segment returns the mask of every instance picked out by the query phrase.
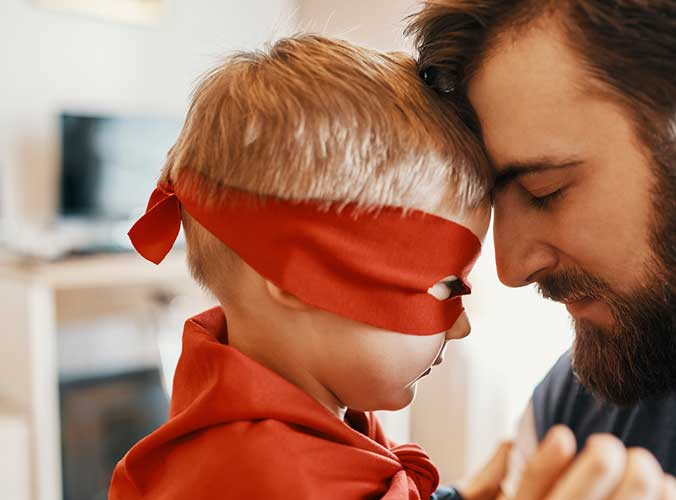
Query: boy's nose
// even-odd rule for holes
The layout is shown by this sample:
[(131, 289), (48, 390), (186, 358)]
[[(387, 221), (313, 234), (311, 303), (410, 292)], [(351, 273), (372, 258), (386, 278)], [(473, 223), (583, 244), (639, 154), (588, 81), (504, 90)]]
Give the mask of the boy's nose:
[(446, 341), (463, 338), (467, 336), (471, 331), (471, 325), (467, 314), (464, 310), (454, 324), (446, 333)]
[(446, 333), (444, 344), (438, 356), (433, 365), (435, 366), (441, 364), (444, 359), (445, 351), (447, 344), (450, 340), (465, 338), (471, 331), (471, 325), (466, 312), (463, 312), (456, 321), (454, 325)]

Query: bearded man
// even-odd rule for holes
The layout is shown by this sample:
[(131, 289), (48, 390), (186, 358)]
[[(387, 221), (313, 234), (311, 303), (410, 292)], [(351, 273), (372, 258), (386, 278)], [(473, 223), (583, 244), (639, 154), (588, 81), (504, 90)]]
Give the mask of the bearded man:
[[(576, 338), (571, 352), (564, 355), (536, 389), (523, 418), (511, 457), (510, 478), (502, 486), (513, 494), (520, 473), (536, 470), (538, 449), (550, 429), (562, 423), (573, 431), (577, 451), (600, 441), (593, 434), (610, 433), (602, 438), (615, 449), (603, 464), (626, 472), (607, 491), (589, 498), (655, 498), (645, 489), (653, 483), (655, 493), (667, 489), (652, 468), (650, 451), (665, 471), (676, 474), (676, 182), (676, 0), (434, 0), (427, 2), (408, 29), (417, 42), (421, 77), (456, 104), (482, 141), (495, 170), (494, 207), (494, 235), (498, 273), (502, 283), (514, 287), (536, 284), (544, 297), (564, 304), (574, 321)], [(567, 462), (550, 474), (540, 459), (546, 490), (571, 470)], [(589, 484), (567, 498), (588, 498)], [(628, 494), (621, 487), (632, 482), (640, 486)], [(515, 498), (540, 498), (523, 493)]]

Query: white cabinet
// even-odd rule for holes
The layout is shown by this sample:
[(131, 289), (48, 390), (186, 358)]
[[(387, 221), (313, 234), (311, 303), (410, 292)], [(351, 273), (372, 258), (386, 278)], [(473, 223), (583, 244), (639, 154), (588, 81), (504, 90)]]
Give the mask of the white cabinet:
[(25, 419), (12, 414), (3, 414), (0, 408), (0, 498), (8, 500), (25, 500), (30, 498), (30, 484), (28, 446), (28, 429)]
[[(25, 439), (17, 438), (11, 444), (15, 447), (25, 446), (25, 450), (0, 449), (0, 464), (11, 459), (10, 454), (20, 460), (23, 455), (29, 462), (29, 492), (13, 493), (2, 491), (4, 481), (0, 480), (0, 498), (11, 500), (62, 500), (60, 423), (59, 418), (59, 358), (58, 354), (60, 323), (75, 318), (80, 314), (91, 313), (88, 305), (93, 295), (110, 294), (110, 304), (116, 303), (114, 296), (123, 296), (143, 290), (148, 294), (169, 293), (202, 294), (189, 278), (184, 253), (174, 252), (158, 267), (133, 254), (125, 254), (75, 258), (53, 263), (6, 264), (0, 266), (0, 411), (7, 407), (15, 414), (15, 431), (23, 425), (26, 430)], [(0, 438), (3, 432), (2, 421), (0, 417)]]

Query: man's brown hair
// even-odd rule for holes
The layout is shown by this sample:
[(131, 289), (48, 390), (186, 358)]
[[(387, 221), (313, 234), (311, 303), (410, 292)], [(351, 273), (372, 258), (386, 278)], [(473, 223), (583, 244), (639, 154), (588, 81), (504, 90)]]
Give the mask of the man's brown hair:
[[(589, 75), (594, 91), (602, 93), (619, 104), (632, 119), (638, 136), (653, 157), (658, 179), (654, 199), (657, 213), (661, 214), (655, 233), (663, 235), (676, 234), (676, 102), (676, 0), (429, 0), (411, 20), (407, 33), (413, 36), (419, 55), (419, 71), (432, 87), (445, 94), (459, 106), (473, 130), (480, 133), (480, 128), (466, 95), (467, 84), (485, 59), (506, 39), (534, 26), (540, 20), (552, 20), (562, 27), (568, 45), (580, 58)], [(657, 252), (671, 269), (676, 268), (676, 252), (670, 239), (656, 236)]]
[[(282, 199), (350, 203), (369, 209), (390, 206), (433, 211), (441, 207), (468, 208), (484, 198), (490, 187), (490, 170), (479, 142), (450, 106), (419, 79), (414, 58), (401, 53), (382, 53), (314, 35), (303, 35), (280, 40), (264, 51), (234, 54), (207, 74), (196, 88), (184, 127), (171, 151), (161, 177), (174, 183), (184, 168), (198, 174), (205, 203), (219, 198), (223, 185)], [(208, 261), (219, 261), (223, 245), (184, 212), (190, 266), (198, 280), (211, 289), (208, 276), (215, 273)]]
[(406, 33), (414, 36), (419, 55), (419, 68), (430, 84), (443, 92), (454, 90), (461, 94), (477, 69), (503, 39), (530, 27), (543, 18), (555, 19), (567, 33), (566, 42), (581, 58), (592, 79), (601, 84), (600, 90), (611, 94), (629, 109), (633, 118), (645, 129), (640, 130), (644, 139), (657, 135), (661, 138), (673, 138), (676, 118), (676, 0), (432, 0), (425, 2), (424, 7), (411, 21)]

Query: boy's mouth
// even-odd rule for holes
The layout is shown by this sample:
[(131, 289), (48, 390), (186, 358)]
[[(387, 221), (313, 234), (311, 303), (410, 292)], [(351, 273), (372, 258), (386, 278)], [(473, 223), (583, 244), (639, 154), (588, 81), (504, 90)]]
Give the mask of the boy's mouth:
[(410, 385), (416, 384), (417, 382), (428, 375), (432, 372), (432, 367), (430, 367), (423, 373), (416, 378)]

